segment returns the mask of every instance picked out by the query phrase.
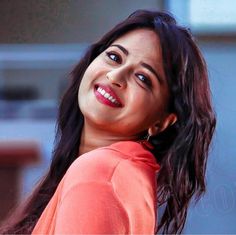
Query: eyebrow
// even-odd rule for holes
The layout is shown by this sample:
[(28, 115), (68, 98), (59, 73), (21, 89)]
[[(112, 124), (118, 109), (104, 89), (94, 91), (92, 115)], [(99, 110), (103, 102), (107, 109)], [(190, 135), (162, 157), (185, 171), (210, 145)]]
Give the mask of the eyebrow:
[(117, 44), (113, 44), (110, 46), (114, 46), (117, 47), (126, 55), (130, 54), (129, 53), (128, 50), (123, 47), (123, 46)]
[[(142, 62), (141, 61), (141, 66), (142, 66), (147, 69), (156, 76), (159, 81), (162, 82), (164, 80), (161, 75), (157, 73), (153, 67), (146, 63)], [(128, 50), (124, 48), (124, 47), (118, 44), (112, 44), (111, 47), (113, 46), (118, 48), (127, 56), (129, 54)]]

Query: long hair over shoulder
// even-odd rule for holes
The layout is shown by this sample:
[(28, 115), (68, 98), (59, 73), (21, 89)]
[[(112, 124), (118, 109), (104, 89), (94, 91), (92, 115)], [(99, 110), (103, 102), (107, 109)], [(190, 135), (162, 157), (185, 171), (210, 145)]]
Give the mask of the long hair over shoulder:
[(48, 171), (26, 202), (4, 224), (0, 231), (3, 234), (27, 234), (31, 233), (39, 218), (55, 191), (59, 183), (69, 167), (78, 156), (80, 141), (84, 120), (78, 105), (78, 91), (82, 77), (89, 64), (115, 40), (131, 30), (142, 28), (152, 29), (159, 37), (162, 50), (163, 65), (171, 96), (168, 110), (176, 114), (178, 119), (176, 123), (169, 127), (165, 131), (150, 139), (155, 148), (153, 152), (161, 167), (157, 177), (158, 189), (157, 193), (158, 205), (166, 205), (155, 232), (172, 233), (181, 233), (185, 223), (189, 204), (192, 198), (199, 199), (206, 189), (205, 180), (205, 174), (209, 148), (215, 127), (216, 121), (211, 102), (211, 97), (206, 66), (205, 62), (189, 30), (177, 24), (174, 18), (168, 13), (155, 11), (138, 10), (112, 29), (97, 42), (90, 46), (76, 67), (72, 71), (70, 84), (62, 99), (59, 109), (56, 138), (52, 161)]

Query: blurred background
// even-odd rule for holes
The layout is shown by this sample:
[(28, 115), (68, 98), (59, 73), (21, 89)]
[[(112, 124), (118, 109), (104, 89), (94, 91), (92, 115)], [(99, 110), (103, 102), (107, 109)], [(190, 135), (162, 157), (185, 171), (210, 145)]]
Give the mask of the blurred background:
[(236, 126), (235, 118), (236, 110), (235, 100), (236, 96), (236, 0), (104, 0), (0, 0), (0, 7), (0, 208), (0, 221), (6, 216), (10, 209), (26, 197), (47, 169), (50, 163), (53, 145), (58, 104), (68, 82), (68, 77), (71, 70), (91, 42), (95, 41), (116, 24), (137, 9), (163, 10), (170, 11), (176, 18), (178, 22), (190, 28), (194, 35), (207, 61), (214, 105), (218, 119), (216, 133), (209, 158), (209, 162), (207, 170), (207, 192), (197, 205), (192, 204), (188, 216), (184, 234), (231, 234), (236, 233), (236, 144), (235, 136)]

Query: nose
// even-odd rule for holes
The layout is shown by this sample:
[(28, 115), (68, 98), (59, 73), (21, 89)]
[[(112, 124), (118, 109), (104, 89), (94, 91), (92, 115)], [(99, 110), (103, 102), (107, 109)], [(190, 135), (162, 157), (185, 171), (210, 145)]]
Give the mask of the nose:
[(118, 69), (109, 70), (111, 71), (107, 72), (106, 77), (109, 81), (112, 84), (120, 88), (125, 88), (127, 85), (126, 77), (127, 75), (125, 71), (126, 70), (124, 70), (120, 68), (116, 68)]

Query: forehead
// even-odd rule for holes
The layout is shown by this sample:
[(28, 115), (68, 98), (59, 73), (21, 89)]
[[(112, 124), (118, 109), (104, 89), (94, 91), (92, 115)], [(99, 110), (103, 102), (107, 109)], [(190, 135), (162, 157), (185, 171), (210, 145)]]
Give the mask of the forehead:
[(145, 58), (154, 63), (158, 63), (162, 62), (161, 55), (161, 49), (159, 39), (157, 35), (153, 30), (149, 29), (138, 29), (129, 32), (119, 38), (112, 43), (113, 44), (119, 44), (126, 48), (129, 52), (132, 56), (132, 54), (139, 57)]

